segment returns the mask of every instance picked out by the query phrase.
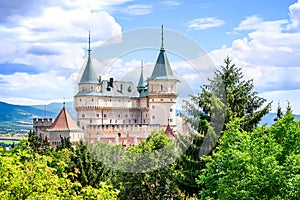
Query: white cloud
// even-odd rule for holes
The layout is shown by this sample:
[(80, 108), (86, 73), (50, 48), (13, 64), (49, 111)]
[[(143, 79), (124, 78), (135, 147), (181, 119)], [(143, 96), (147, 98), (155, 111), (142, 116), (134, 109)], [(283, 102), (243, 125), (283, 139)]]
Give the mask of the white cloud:
[(289, 13), (291, 21), (291, 25), (290, 23), (287, 27), (288, 32), (289, 31), (296, 31), (296, 32), (300, 30), (300, 1), (298, 0), (299, 1), (289, 6)]
[(215, 17), (210, 17), (208, 18), (198, 18), (193, 20), (188, 23), (188, 28), (195, 30), (202, 30), (210, 28), (217, 27), (224, 25), (225, 23), (224, 21)]
[(73, 97), (74, 88), (77, 76), (77, 73), (74, 73), (67, 77), (60, 75), (59, 76), (57, 71), (52, 71), (44, 73), (36, 74), (20, 73), (20, 72), (9, 75), (0, 75), (1, 82), (0, 89), (2, 91), (0, 97), (3, 100), (15, 100), (19, 99), (18, 102), (13, 103), (23, 103), (19, 100), (30, 99), (34, 102), (49, 101), (55, 99), (61, 99), (65, 98), (68, 99), (72, 99)]
[(135, 4), (133, 5), (127, 6), (125, 11), (124, 9), (124, 12), (130, 15), (145, 15), (151, 13), (152, 7), (151, 5), (141, 4)]
[[(283, 102), (290, 101), (294, 111), (300, 113), (299, 106), (300, 104), (299, 99), (300, 81), (299, 77), (300, 71), (300, 62), (299, 58), (300, 52), (300, 29), (297, 30), (295, 25), (297, 20), (295, 17), (296, 11), (298, 11), (299, 2), (290, 6), (291, 24), (286, 19), (282, 20), (265, 21), (264, 19), (255, 15), (248, 17), (239, 24), (233, 31), (247, 31), (247, 36), (233, 41), (229, 47), (223, 46), (219, 49), (214, 50), (210, 52), (210, 55), (218, 66), (223, 64), (223, 60), (227, 55), (233, 59), (233, 63), (242, 68), (244, 74), (246, 79), (253, 79), (254, 81), (255, 90), (264, 97), (275, 102), (279, 101)], [(288, 31), (292, 28), (293, 26), (293, 31)], [(276, 102), (273, 106), (277, 106)]]
[(181, 4), (181, 2), (176, 0), (166, 0), (162, 2), (163, 5), (171, 7), (176, 6), (182, 5)]

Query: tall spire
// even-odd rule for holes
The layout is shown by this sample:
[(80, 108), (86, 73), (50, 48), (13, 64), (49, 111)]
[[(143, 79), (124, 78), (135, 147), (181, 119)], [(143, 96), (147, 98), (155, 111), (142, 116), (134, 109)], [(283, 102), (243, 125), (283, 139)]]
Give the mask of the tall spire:
[(89, 40), (88, 44), (89, 46), (88, 51), (88, 55), (90, 58), (91, 51), (92, 51), (90, 47), (90, 30), (89, 33)]
[(163, 25), (161, 27), (161, 49), (164, 49), (164, 40), (163, 42), (164, 38)]
[(163, 80), (176, 79), (173, 77), (173, 73), (168, 60), (166, 52), (164, 48), (164, 39), (163, 24), (161, 27), (161, 48), (155, 65), (154, 69), (150, 78), (150, 80), (156, 80), (158, 79)]
[(143, 75), (143, 59), (141, 62), (141, 72), (139, 81), (137, 87), (139, 93), (143, 92), (142, 91), (145, 87)]
[(98, 83), (98, 79), (95, 71), (92, 65), (91, 52), (92, 51), (90, 47), (90, 30), (89, 33), (89, 41), (88, 47), (89, 47), (87, 51), (88, 51), (88, 59), (84, 70), (81, 78), (79, 84), (96, 84)]

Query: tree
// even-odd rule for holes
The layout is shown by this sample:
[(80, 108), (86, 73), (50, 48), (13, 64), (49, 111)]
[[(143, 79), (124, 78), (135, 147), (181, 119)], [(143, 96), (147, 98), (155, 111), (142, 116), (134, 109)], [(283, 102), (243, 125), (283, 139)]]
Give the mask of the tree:
[(76, 147), (75, 153), (72, 157), (71, 160), (73, 164), (72, 163), (73, 172), (78, 175), (77, 179), (83, 186), (87, 186), (98, 187), (101, 181), (106, 181), (108, 173), (108, 169), (104, 166), (102, 162), (95, 157), (93, 153), (90, 152), (90, 148), (88, 147), (90, 144), (85, 143), (81, 140), (77, 146)]
[(59, 151), (63, 149), (71, 149), (69, 150), (73, 151), (72, 142), (71, 144), (70, 137), (64, 137), (60, 136), (61, 141), (59, 145), (57, 145), (56, 150)]
[(281, 109), (280, 103), (278, 102), (277, 112), (276, 117), (274, 120), (275, 122), (281, 119), (283, 115), (283, 113)]
[[(154, 132), (138, 145), (127, 148), (120, 159), (122, 159), (123, 169), (117, 169), (115, 176), (115, 187), (120, 189), (119, 197), (122, 199), (172, 199), (180, 197), (178, 188), (174, 180), (174, 165), (172, 162), (176, 156), (173, 150), (172, 141), (162, 132)], [(136, 172), (133, 172), (132, 169), (136, 169)]]
[(242, 127), (243, 119), (237, 119), (233, 122), (229, 123), (220, 140), (220, 144), (212, 156), (205, 157), (206, 167), (202, 172), (198, 179), (197, 183), (203, 186), (204, 190), (200, 191), (201, 199), (300, 199), (300, 193), (300, 122), (295, 120), (291, 112), (287, 112), (286, 116), (279, 120), (271, 127), (261, 126), (250, 132), (244, 131)]
[[(232, 64), (232, 60), (228, 56), (224, 61), (225, 66), (221, 66), (220, 70), (216, 70), (214, 78), (209, 80), (209, 84), (205, 85), (201, 87), (201, 92), (197, 99), (196, 103), (209, 118), (203, 119), (208, 121), (212, 120), (212, 115), (217, 111), (213, 109), (214, 105), (217, 105), (212, 97), (216, 97), (220, 99), (219, 103), (223, 102), (224, 110), (219, 110), (220, 112), (224, 111), (225, 116), (223, 125), (235, 119), (235, 118), (239, 118), (243, 119), (241, 126), (244, 130), (253, 130), (257, 125), (261, 121), (262, 117), (268, 113), (270, 109), (271, 103), (268, 103), (265, 107), (264, 104), (266, 101), (264, 98), (258, 97), (256, 92), (254, 90), (253, 80), (249, 80), (247, 81), (243, 79), (243, 75), (240, 68), (239, 68), (234, 64)], [(217, 115), (222, 115), (222, 113), (217, 113)], [(225, 126), (221, 129), (225, 131)]]
[(204, 137), (200, 134), (195, 134), (197, 135), (193, 135), (193, 139), (192, 143), (185, 152), (181, 155), (180, 159), (177, 160), (176, 165), (174, 176), (174, 179), (177, 184), (180, 191), (183, 192), (184, 196), (188, 198), (197, 196), (199, 192), (201, 189), (201, 185), (197, 184), (196, 182), (196, 178), (198, 178), (201, 173), (201, 169), (205, 169), (205, 163), (203, 159), (204, 158), (200, 156), (201, 149), (203, 144)]
[[(38, 154), (28, 150), (17, 147), (12, 151), (8, 151), (0, 148), (0, 199), (108, 199), (112, 200), (117, 198), (118, 191), (114, 190), (105, 183), (100, 183), (98, 189), (88, 186), (84, 187), (78, 182), (71, 182), (67, 177), (67, 173), (60, 177), (56, 175), (56, 169), (48, 166), (48, 163), (52, 163), (52, 158), (48, 156)], [(64, 165), (62, 160), (61, 165)]]

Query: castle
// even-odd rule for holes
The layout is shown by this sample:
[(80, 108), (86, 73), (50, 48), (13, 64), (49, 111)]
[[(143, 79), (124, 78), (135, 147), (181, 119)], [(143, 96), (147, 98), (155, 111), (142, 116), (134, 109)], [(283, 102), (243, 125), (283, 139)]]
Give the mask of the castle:
[(99, 141), (111, 144), (120, 144), (126, 146), (138, 143), (149, 135), (155, 130), (166, 130), (166, 134), (173, 137), (176, 130), (176, 111), (175, 107), (178, 94), (176, 86), (179, 80), (174, 77), (164, 46), (163, 39), (163, 26), (162, 28), (162, 36), (161, 47), (151, 76), (145, 80), (143, 72), (143, 62), (141, 65), (141, 71), (139, 80), (136, 86), (131, 82), (114, 80), (114, 78), (109, 78), (109, 80), (103, 80), (96, 73), (92, 63), (90, 43), (90, 34), (89, 37), (89, 43), (87, 63), (86, 64), (78, 84), (78, 91), (74, 98), (74, 105), (77, 112), (77, 125), (84, 133), (84, 140), (94, 144)]

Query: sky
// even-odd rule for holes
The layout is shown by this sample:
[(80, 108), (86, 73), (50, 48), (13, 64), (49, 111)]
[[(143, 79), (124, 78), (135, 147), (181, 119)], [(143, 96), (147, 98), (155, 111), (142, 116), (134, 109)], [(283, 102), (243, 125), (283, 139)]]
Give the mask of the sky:
[[(162, 24), (165, 28), (165, 48), (171, 52), (176, 45), (185, 51), (193, 51), (187, 43), (169, 38), (172, 33), (176, 33), (191, 41), (195, 42), (212, 61), (216, 69), (223, 64), (223, 59), (229, 56), (236, 65), (242, 69), (245, 79), (253, 79), (255, 88), (259, 96), (266, 98), (268, 102), (273, 101), (272, 112), (276, 112), (278, 101), (284, 108), (290, 102), (294, 113), (300, 114), (300, 0), (254, 0), (250, 1), (230, 0), (156, 0), (150, 1), (138, 0), (26, 0), (0, 0), (0, 100), (8, 103), (24, 105), (42, 104), (73, 99), (76, 82), (86, 60), (89, 30), (91, 34), (91, 45), (95, 53), (98, 46), (103, 44), (114, 45), (125, 39), (129, 35), (139, 29), (155, 28), (159, 31)], [(160, 47), (160, 35), (151, 37), (141, 34), (137, 38), (154, 41), (150, 49), (144, 48), (142, 53), (129, 53), (125, 56), (115, 55), (105, 73), (116, 78), (120, 78), (130, 71), (138, 71), (142, 58), (146, 66), (154, 63)], [(176, 55), (168, 54), (171, 65), (177, 74), (185, 78), (193, 91), (200, 87), (194, 72)], [(96, 66), (103, 66), (107, 65), (107, 60), (94, 61)], [(102, 56), (92, 56), (96, 59)]]

